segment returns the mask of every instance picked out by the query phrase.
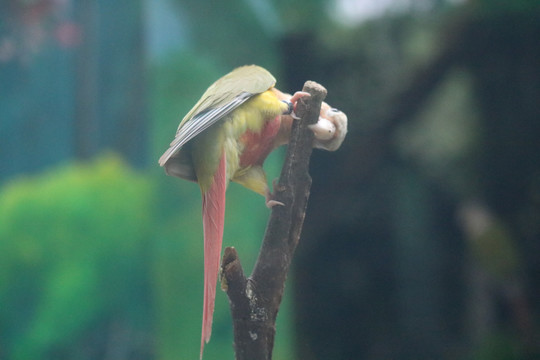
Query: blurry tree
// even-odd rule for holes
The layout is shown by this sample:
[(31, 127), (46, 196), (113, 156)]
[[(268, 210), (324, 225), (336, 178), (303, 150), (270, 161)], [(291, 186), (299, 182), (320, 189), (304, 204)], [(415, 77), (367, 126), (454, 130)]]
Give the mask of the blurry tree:
[[(508, 359), (535, 359), (539, 354), (538, 332), (539, 246), (537, 185), (540, 169), (538, 128), (540, 87), (540, 55), (537, 40), (540, 34), (539, 5), (536, 1), (502, 2), (478, 2), (466, 3), (455, 9), (440, 7), (426, 13), (415, 13), (385, 18), (366, 23), (356, 29), (337, 29), (332, 33), (305, 32), (285, 39), (284, 45), (290, 61), (285, 69), (290, 78), (312, 78), (326, 85), (329, 90), (328, 100), (349, 114), (351, 132), (339, 155), (316, 153), (312, 165), (314, 184), (297, 266), (296, 307), (299, 333), (306, 339), (300, 343), (299, 357), (312, 359), (451, 358), (487, 354), (495, 336), (502, 336)], [(515, 311), (511, 298), (495, 300), (499, 304), (481, 338), (473, 338), (469, 331), (467, 283), (471, 275), (465, 261), (479, 261), (463, 238), (456, 223), (456, 212), (464, 201), (475, 197), (482, 198), (515, 235), (507, 258), (520, 259), (520, 282), (526, 284), (525, 301), (533, 304), (526, 316), (533, 321), (532, 327), (523, 332), (518, 318), (527, 307)], [(313, 54), (313, 61), (304, 67), (300, 62), (305, 53)], [(527, 254), (516, 258), (515, 252)]]

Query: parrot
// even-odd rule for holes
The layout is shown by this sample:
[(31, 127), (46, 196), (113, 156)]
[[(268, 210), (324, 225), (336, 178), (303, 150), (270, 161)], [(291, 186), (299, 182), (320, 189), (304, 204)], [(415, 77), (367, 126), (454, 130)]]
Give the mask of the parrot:
[[(200, 358), (202, 359), (204, 345), (210, 341), (224, 226), (225, 204), (225, 194), (228, 183), (232, 181), (264, 196), (268, 207), (284, 204), (272, 199), (262, 163), (274, 148), (288, 143), (292, 124), (296, 116), (294, 112), (298, 99), (309, 94), (299, 91), (292, 95), (284, 93), (275, 88), (276, 80), (270, 72), (258, 65), (246, 65), (235, 69), (212, 84), (179, 124), (175, 137), (159, 160), (160, 166), (164, 167), (166, 174), (199, 183), (202, 199), (202, 214), (204, 245), (204, 290)], [(323, 102), (318, 123), (310, 126), (315, 135), (314, 147), (333, 151), (340, 147), (347, 131), (347, 118), (344, 113)]]

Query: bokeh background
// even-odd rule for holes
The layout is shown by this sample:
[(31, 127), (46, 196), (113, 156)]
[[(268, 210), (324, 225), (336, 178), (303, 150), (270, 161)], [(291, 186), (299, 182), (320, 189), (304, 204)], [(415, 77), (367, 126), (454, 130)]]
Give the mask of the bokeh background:
[[(281, 91), (299, 91), (305, 80), (314, 80), (328, 87), (327, 102), (349, 114), (349, 136), (336, 153), (314, 152), (311, 165), (313, 184), (303, 235), (294, 260), (278, 322), (274, 359), (540, 359), (540, 3), (536, 0), (241, 0), (219, 1), (179, 0), (4, 0), (0, 2), (0, 359), (161, 359), (197, 359), (199, 350), (202, 297), (202, 235), (200, 197), (197, 185), (165, 176), (156, 161), (173, 137), (179, 121), (212, 82), (235, 67), (256, 62), (274, 73)], [(237, 247), (246, 270), (252, 269), (269, 212), (259, 196), (231, 183), (228, 194), (224, 245)], [(233, 359), (232, 330), (226, 294), (218, 292), (212, 340), (205, 350), (205, 359)], [(278, 177), (284, 150), (274, 153), (265, 164), (270, 178)]]

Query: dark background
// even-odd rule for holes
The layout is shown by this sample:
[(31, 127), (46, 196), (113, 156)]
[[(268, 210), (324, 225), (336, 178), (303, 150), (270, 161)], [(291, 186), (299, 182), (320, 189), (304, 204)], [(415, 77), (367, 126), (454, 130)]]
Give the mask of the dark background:
[[(199, 189), (193, 184), (164, 176), (157, 163), (183, 117), (210, 83), (237, 66), (254, 63), (268, 68), (278, 79), (277, 87), (288, 92), (300, 90), (305, 80), (315, 80), (328, 88), (327, 102), (348, 114), (350, 131), (341, 149), (334, 153), (315, 151), (311, 163), (313, 186), (304, 229), (278, 320), (274, 359), (540, 359), (539, 314), (540, 306), (540, 4), (535, 0), (451, 0), (387, 1), (275, 0), (211, 2), (192, 0), (127, 1), (9, 0), (0, 3), (0, 359), (193, 359), (198, 357), (202, 295), (202, 239)], [(263, 199), (232, 183), (228, 192), (224, 245), (238, 248), (246, 270), (251, 270), (268, 216)], [(212, 341), (205, 349), (205, 359), (233, 358), (230, 317), (225, 293), (218, 293)], [(271, 179), (278, 176), (284, 151), (276, 151), (265, 164)]]

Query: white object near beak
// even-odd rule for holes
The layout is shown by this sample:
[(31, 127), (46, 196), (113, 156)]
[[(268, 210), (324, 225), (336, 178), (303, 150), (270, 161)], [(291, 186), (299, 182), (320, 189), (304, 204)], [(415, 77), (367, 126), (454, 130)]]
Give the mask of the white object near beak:
[(322, 141), (327, 141), (333, 138), (336, 131), (336, 127), (332, 122), (325, 118), (319, 117), (318, 123), (308, 126), (314, 133), (316, 139)]

